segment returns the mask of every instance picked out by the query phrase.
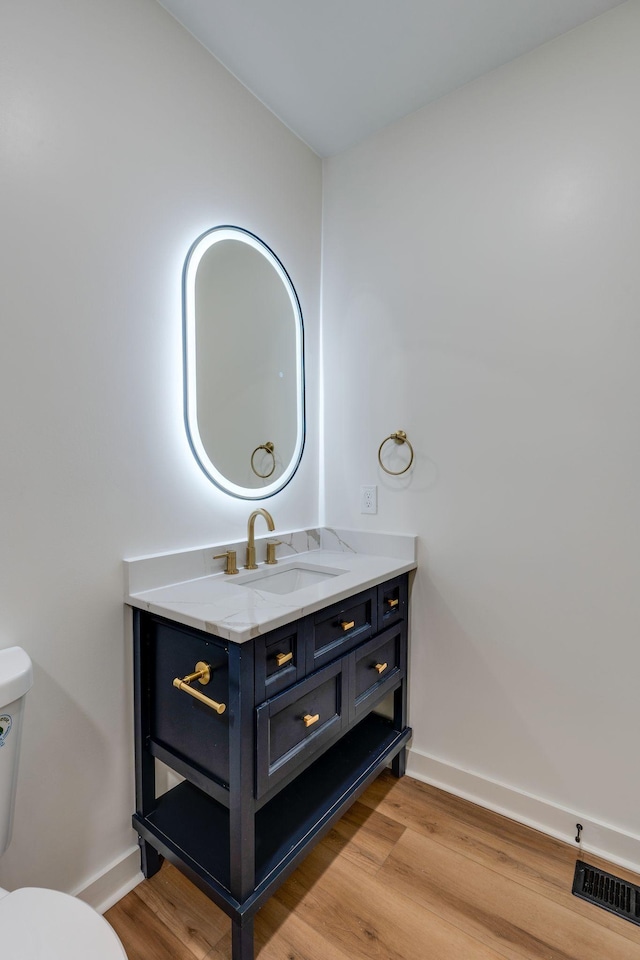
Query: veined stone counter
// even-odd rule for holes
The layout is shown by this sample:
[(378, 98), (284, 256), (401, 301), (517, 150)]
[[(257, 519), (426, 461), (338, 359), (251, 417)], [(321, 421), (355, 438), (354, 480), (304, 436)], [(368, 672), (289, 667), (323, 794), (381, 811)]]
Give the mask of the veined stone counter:
[[(214, 545), (178, 552), (125, 560), (125, 603), (239, 644), (406, 572), (416, 568), (416, 536), (316, 528), (256, 539), (258, 571), (248, 571), (241, 569), (246, 541)], [(255, 579), (266, 575), (270, 578), (293, 567), (328, 574), (319, 581), (286, 593), (275, 593), (268, 589), (268, 582)], [(224, 562), (212, 558), (229, 550), (237, 550), (240, 573), (235, 576), (223, 573)], [(275, 538), (279, 540), (277, 566), (265, 566), (266, 541)]]

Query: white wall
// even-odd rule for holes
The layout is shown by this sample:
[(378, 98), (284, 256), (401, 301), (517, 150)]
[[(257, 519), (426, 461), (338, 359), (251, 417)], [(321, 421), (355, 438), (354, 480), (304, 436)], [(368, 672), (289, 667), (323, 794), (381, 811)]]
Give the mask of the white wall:
[(300, 294), (307, 336), (308, 440), (300, 470), (288, 487), (267, 503), (280, 531), (317, 523), (317, 369), (321, 193), (321, 161), (266, 110), (153, 0), (31, 0), (0, 5), (0, 554), (0, 646), (23, 645), (35, 662), (35, 685), (27, 704), (14, 839), (0, 866), (0, 885), (37, 884), (75, 891), (136, 843), (129, 823), (133, 804), (131, 655), (124, 628), (121, 561), (124, 557), (242, 537), (251, 504), (226, 497), (206, 480), (189, 451), (181, 416), (181, 269), (190, 244), (203, 230), (220, 223), (238, 224), (261, 236), (283, 260)]
[[(593, 824), (584, 841), (612, 848), (616, 829), (629, 840), (628, 856), (638, 836), (638, 683), (640, 679), (640, 373), (640, 167), (640, 4), (633, 1), (435, 103), (325, 164), (323, 310), (328, 524), (419, 534), (422, 554), (414, 589), (411, 703), (415, 771), (487, 800), (496, 780), (495, 803), (514, 813), (523, 794), (541, 800), (536, 814), (547, 828), (554, 821), (567, 840), (578, 817)], [(416, 469), (404, 479), (387, 478), (377, 467), (377, 445), (398, 427), (406, 430), (416, 449)], [(379, 485), (378, 516), (360, 517), (357, 494), (362, 483)], [(597, 836), (598, 824), (614, 828), (608, 839)]]

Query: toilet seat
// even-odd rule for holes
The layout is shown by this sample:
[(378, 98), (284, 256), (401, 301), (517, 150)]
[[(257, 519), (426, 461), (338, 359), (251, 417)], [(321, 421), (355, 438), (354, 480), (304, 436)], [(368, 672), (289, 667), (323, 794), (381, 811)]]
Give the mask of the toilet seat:
[(103, 917), (82, 901), (57, 891), (39, 888), (22, 888), (4, 896), (0, 895), (0, 942), (2, 946), (2, 956), (8, 960), (104, 960), (127, 960), (124, 949), (115, 932)]

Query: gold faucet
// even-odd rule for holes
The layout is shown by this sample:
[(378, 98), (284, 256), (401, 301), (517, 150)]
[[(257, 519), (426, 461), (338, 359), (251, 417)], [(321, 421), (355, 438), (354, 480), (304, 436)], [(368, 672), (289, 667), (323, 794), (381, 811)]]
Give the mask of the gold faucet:
[(255, 547), (255, 534), (254, 530), (256, 517), (261, 514), (265, 519), (270, 531), (275, 531), (275, 525), (272, 517), (269, 512), (262, 508), (259, 508), (252, 512), (248, 519), (246, 556), (245, 569), (257, 569)]

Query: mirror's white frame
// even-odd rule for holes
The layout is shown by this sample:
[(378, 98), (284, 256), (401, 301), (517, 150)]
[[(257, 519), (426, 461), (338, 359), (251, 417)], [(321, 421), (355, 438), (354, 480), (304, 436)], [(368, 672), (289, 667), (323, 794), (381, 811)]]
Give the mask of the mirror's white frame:
[[(228, 494), (242, 499), (253, 500), (265, 499), (277, 493), (287, 485), (296, 471), (302, 455), (305, 439), (304, 341), (303, 320), (299, 301), (293, 284), (285, 268), (273, 251), (255, 235), (240, 227), (226, 225), (212, 228), (197, 238), (187, 254), (183, 274), (184, 398), (186, 432), (192, 451), (200, 467), (213, 483)], [(261, 253), (276, 271), (287, 291), (296, 322), (296, 394), (298, 402), (296, 416), (296, 443), (292, 457), (282, 474), (269, 484), (256, 488), (243, 487), (231, 481), (218, 470), (206, 451), (199, 432), (197, 412), (195, 295), (197, 270), (203, 255), (215, 244), (224, 240), (234, 240), (243, 242)]]

